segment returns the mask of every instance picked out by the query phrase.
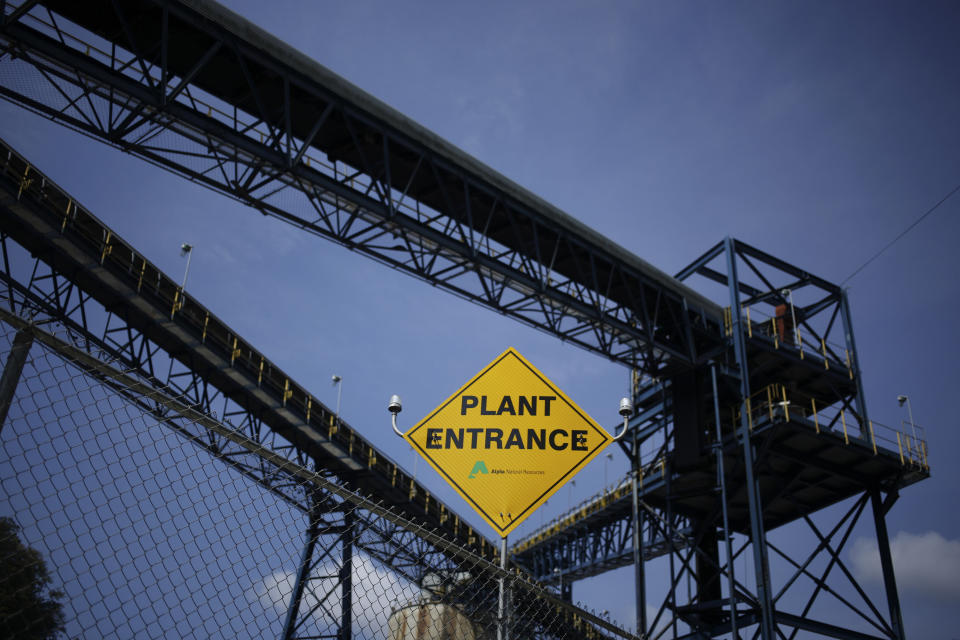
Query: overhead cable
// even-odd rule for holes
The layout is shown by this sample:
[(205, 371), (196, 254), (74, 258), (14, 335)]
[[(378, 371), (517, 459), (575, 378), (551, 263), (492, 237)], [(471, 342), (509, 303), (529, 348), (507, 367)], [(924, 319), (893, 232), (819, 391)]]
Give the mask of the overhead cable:
[(960, 184), (954, 188), (935, 204), (886, 245), (854, 271), (845, 279), (841, 282), (841, 286), (845, 284), (882, 254), (903, 237), (950, 198), (960, 190)]

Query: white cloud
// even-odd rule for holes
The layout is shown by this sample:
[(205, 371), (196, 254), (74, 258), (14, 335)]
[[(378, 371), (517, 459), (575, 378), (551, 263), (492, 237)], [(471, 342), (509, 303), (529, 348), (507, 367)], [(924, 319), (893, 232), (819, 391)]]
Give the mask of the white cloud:
[(273, 608), (279, 611), (285, 609), (290, 599), (294, 584), (294, 575), (290, 573), (277, 571), (264, 578), (260, 583), (255, 586), (256, 599), (266, 608)]
[[(949, 540), (936, 532), (931, 531), (920, 534), (900, 532), (890, 541), (897, 586), (902, 591), (913, 591), (945, 600), (954, 601), (960, 597), (960, 540)], [(882, 582), (882, 572), (876, 540), (858, 538), (851, 549), (850, 556), (855, 573), (862, 579), (875, 582)]]
[[(388, 620), (392, 610), (416, 599), (420, 593), (418, 588), (391, 571), (380, 567), (364, 555), (355, 555), (353, 563), (353, 629), (356, 637), (369, 638), (382, 638), (388, 635)], [(295, 581), (295, 574), (291, 571), (275, 571), (254, 586), (252, 599), (257, 601), (267, 610), (273, 610), (282, 619), (287, 610)], [(326, 584), (304, 595), (302, 608), (312, 608), (318, 603), (318, 599), (331, 585)], [(324, 602), (334, 615), (339, 615), (340, 603), (338, 594)], [(333, 575), (337, 570), (332, 565), (316, 568), (314, 575)], [(322, 621), (326, 614), (321, 606), (314, 615), (318, 621)]]

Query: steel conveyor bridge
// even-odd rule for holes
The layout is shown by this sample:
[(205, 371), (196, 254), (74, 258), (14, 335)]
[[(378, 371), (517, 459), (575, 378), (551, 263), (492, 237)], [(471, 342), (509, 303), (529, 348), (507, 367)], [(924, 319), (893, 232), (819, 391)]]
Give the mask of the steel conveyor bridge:
[[(7, 99), (252, 206), (259, 211), (335, 241), (452, 292), (631, 367), (662, 374), (700, 362), (719, 346), (722, 313), (718, 306), (466, 154), (220, 5), (205, 1), (26, 2), (4, 16), (1, 41), (6, 74), (32, 76), (35, 82), (0, 82), (0, 92)], [(55, 85), (59, 98), (49, 100), (49, 84)]]
[[(228, 421), (257, 443), (305, 467), (317, 469), (400, 508), (403, 513), (446, 533), (451, 540), (493, 559), (495, 547), (348, 424), (269, 360), (25, 159), (0, 140), (0, 254), (4, 268), (0, 276), (6, 308), (38, 324), (56, 323), (68, 328), (75, 343), (133, 371), (152, 384), (186, 400), (203, 415)], [(228, 440), (213, 440), (207, 447), (213, 454), (302, 511), (310, 509), (301, 483), (293, 483), (267, 466), (257, 456), (231, 445)], [(34, 260), (25, 262), (16, 247), (24, 248)]]

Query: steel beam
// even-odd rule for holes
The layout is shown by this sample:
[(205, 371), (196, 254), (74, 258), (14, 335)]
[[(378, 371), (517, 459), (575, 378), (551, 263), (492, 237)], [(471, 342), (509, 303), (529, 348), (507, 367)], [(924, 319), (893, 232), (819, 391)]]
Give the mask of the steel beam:
[[(305, 542), (280, 640), (295, 640), (299, 638), (315, 638), (319, 636), (341, 640), (351, 640), (353, 624), (352, 608), (353, 598), (353, 553), (357, 534), (354, 506), (344, 502), (337, 503), (317, 490), (310, 493), (313, 505), (309, 514)], [(318, 612), (323, 614), (320, 620), (315, 619)], [(320, 627), (312, 632), (310, 627)], [(335, 596), (337, 601), (329, 602)]]
[(308, 525), (306, 533), (304, 546), (298, 568), (281, 636), (281, 640), (291, 640), (295, 635), (301, 606), (306, 585), (312, 569), (314, 549), (318, 543), (320, 536), (319, 529), (322, 516), (321, 504), (315, 498), (308, 514)]
[(841, 311), (846, 347), (850, 355), (851, 366), (855, 379), (857, 391), (855, 400), (857, 409), (860, 431), (859, 436), (863, 439), (869, 439), (869, 420), (863, 387), (860, 365), (854, 335), (850, 307), (846, 289), (844, 289), (840, 296)]
[(814, 633), (822, 637), (829, 637), (841, 640), (886, 640), (881, 636), (870, 635), (846, 628), (818, 621), (802, 616), (798, 616), (778, 611), (776, 617), (778, 623), (792, 627), (796, 630), (802, 630)]
[(633, 548), (632, 560), (634, 568), (635, 604), (635, 621), (637, 633), (642, 636), (647, 635), (646, 602), (646, 596), (643, 545), (642, 526), (643, 515), (640, 510), (639, 497), (637, 459), (633, 463), (633, 471), (631, 481), (632, 510)]
[(0, 432), (2, 430), (26, 361), (33, 342), (33, 336), (29, 331), (21, 330), (15, 334), (10, 351), (7, 357), (0, 382)]
[(710, 365), (715, 427), (715, 436), (714, 451), (716, 458), (718, 482), (720, 487), (720, 498), (722, 518), (722, 529), (725, 545), (727, 567), (729, 611), (732, 636), (735, 640), (738, 636), (736, 623), (737, 617), (737, 604), (734, 559), (732, 548), (732, 532), (729, 525), (728, 509), (729, 499), (727, 488), (724, 461), (723, 433), (722, 433), (716, 370), (715, 364)]
[(770, 590), (771, 585), (762, 510), (762, 503), (755, 474), (755, 464), (748, 403), (751, 393), (749, 374), (749, 363), (744, 342), (746, 333), (742, 318), (737, 270), (737, 256), (733, 239), (728, 237), (725, 241), (732, 323), (732, 337), (736, 362), (739, 369), (740, 391), (740, 412), (741, 418), (737, 438), (742, 446), (743, 464), (749, 512), (750, 538), (752, 543), (757, 593), (760, 609), (760, 632), (762, 640), (775, 640), (774, 610)]
[(340, 636), (341, 640), (351, 640), (353, 635), (353, 560), (356, 530), (355, 525), (355, 514), (353, 509), (348, 509), (344, 514), (344, 536), (342, 540), (342, 550), (340, 576), (341, 590), (341, 605)]
[(879, 490), (875, 488), (870, 491), (870, 496), (877, 537), (877, 544), (880, 557), (886, 596), (894, 640), (905, 640), (905, 632), (897, 589), (888, 533), (886, 525), (886, 510)]

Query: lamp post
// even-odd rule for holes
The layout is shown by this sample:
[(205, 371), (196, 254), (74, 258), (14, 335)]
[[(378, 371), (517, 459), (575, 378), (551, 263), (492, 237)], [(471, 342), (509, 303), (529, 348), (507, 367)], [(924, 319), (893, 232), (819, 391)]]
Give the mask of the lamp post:
[(906, 403), (908, 410), (908, 415), (914, 442), (917, 442), (916, 426), (915, 425), (912, 412), (912, 408), (909, 396), (905, 395), (898, 395), (897, 399), (900, 407), (903, 407)]
[[(193, 246), (187, 243), (182, 243), (180, 249), (180, 257), (187, 256), (187, 261), (182, 282), (180, 287), (174, 294), (174, 298), (170, 313), (170, 319), (173, 320), (174, 316), (178, 310), (182, 309), (184, 305), (185, 287), (191, 261)], [(173, 361), (171, 358), (170, 364), (172, 372)]]
[(342, 377), (335, 374), (331, 376), (332, 384), (337, 386), (337, 394), (336, 413), (335, 411), (337, 425), (339, 425), (339, 418), (341, 402), (342, 382)]
[(192, 255), (193, 245), (186, 243), (181, 243), (180, 252), (181, 257), (186, 256), (187, 258), (187, 262), (181, 286), (181, 292), (184, 291), (190, 266)]

